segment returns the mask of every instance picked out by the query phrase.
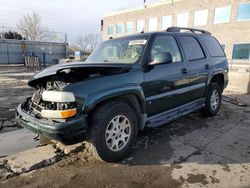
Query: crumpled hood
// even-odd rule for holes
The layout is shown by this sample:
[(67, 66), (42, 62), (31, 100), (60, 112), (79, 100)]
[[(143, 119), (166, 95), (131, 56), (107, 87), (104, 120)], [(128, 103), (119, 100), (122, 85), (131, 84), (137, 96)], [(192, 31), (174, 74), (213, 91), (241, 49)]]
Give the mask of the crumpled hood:
[(70, 62), (72, 63), (59, 64), (51, 66), (37, 73), (31, 77), (30, 78), (28, 82), (28, 85), (35, 88), (40, 81), (52, 76), (56, 75), (61, 72), (60, 71), (68, 69), (83, 69), (82, 71), (89, 69), (93, 72), (94, 70), (98, 71), (98, 70), (102, 69), (102, 71), (106, 69), (107, 71), (110, 69), (122, 69), (126, 70), (130, 69), (131, 65), (132, 64), (120, 64), (116, 63), (116, 64), (103, 63), (97, 64), (99, 63), (95, 63), (77, 62)]

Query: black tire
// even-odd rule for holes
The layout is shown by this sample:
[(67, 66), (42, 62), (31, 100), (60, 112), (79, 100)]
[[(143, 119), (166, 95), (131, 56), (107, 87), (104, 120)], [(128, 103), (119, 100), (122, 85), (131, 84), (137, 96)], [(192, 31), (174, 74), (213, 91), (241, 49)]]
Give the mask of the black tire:
[[(90, 124), (91, 122), (90, 133), (90, 141), (94, 146), (95, 149), (94, 154), (96, 158), (100, 158), (105, 161), (110, 162), (116, 162), (121, 160), (127, 156), (135, 142), (137, 137), (138, 131), (138, 122), (135, 111), (128, 104), (121, 102), (116, 101), (107, 103), (100, 107), (92, 114)], [(127, 143), (123, 145), (121, 150), (117, 151), (112, 151), (108, 146), (109, 143), (106, 143), (105, 135), (108, 127), (110, 123), (114, 118), (119, 116), (126, 117), (128, 121), (125, 122), (130, 123), (130, 136), (127, 140)], [(118, 146), (119, 148), (119, 143), (123, 143), (120, 141), (118, 141)], [(92, 149), (92, 156), (93, 154), (93, 147)], [(110, 146), (111, 144), (113, 141), (111, 140)], [(121, 131), (123, 131), (121, 127)], [(114, 127), (114, 125), (111, 126)]]
[[(222, 94), (222, 89), (218, 83), (213, 82), (211, 83), (210, 83), (207, 94), (205, 101), (205, 105), (200, 111), (202, 115), (206, 117), (210, 117), (215, 116), (218, 112), (220, 108), (221, 104)], [(214, 92), (218, 94), (218, 104), (215, 109), (215, 105), (213, 105), (213, 102), (212, 97), (214, 93)]]

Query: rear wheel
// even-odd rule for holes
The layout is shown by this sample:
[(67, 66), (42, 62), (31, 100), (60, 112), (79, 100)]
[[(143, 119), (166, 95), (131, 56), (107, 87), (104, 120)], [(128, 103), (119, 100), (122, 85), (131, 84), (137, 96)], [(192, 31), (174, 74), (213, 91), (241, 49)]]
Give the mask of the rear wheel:
[(205, 101), (205, 105), (201, 110), (201, 114), (207, 117), (215, 116), (218, 112), (220, 108), (221, 104), (222, 92), (222, 90), (219, 84), (217, 83), (212, 82), (209, 87)]
[(91, 121), (90, 139), (92, 143), (95, 147), (96, 153), (102, 160), (110, 162), (115, 162), (120, 160), (124, 158), (128, 154), (136, 140), (138, 131), (138, 123), (137, 118), (134, 111), (128, 104), (121, 102), (110, 102), (100, 107), (92, 114)]

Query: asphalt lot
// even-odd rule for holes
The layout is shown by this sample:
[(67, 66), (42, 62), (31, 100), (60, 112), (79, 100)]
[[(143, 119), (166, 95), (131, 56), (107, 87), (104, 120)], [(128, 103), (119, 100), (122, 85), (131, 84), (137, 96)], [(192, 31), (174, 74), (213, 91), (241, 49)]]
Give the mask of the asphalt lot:
[[(60, 147), (50, 145), (37, 148), (4, 158), (0, 158), (0, 187), (91, 187), (224, 187), (228, 188), (243, 187), (250, 187), (250, 107), (240, 107), (227, 103), (223, 102), (221, 110), (216, 117), (208, 118), (204, 118), (200, 116), (199, 112), (192, 113), (168, 125), (153, 129), (147, 129), (140, 132), (137, 143), (128, 157), (119, 163), (106, 163), (95, 159), (86, 149), (84, 143), (74, 151), (74, 145), (68, 152), (62, 151)], [(246, 103), (250, 106), (250, 95), (236, 94), (227, 93), (226, 95), (235, 98), (242, 103)], [(26, 88), (23, 93), (18, 95), (17, 101), (33, 90)], [(5, 78), (14, 79), (13, 75), (5, 75)], [(0, 91), (7, 87), (1, 86)], [(5, 114), (10, 115), (2, 112), (1, 117)], [(12, 100), (16, 97), (14, 94)]]

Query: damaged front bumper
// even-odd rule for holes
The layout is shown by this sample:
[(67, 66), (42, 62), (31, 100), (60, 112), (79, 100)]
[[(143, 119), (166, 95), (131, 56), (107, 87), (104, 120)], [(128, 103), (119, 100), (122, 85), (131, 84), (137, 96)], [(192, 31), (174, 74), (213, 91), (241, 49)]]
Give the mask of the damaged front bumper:
[(23, 107), (24, 103), (21, 103), (18, 107), (17, 109), (16, 122), (25, 128), (37, 134), (42, 135), (51, 139), (60, 141), (66, 143), (71, 143), (78, 142), (79, 139), (84, 139), (85, 133), (87, 129), (87, 124), (86, 117), (84, 116), (80, 116), (66, 122), (54, 123), (56, 122), (51, 122), (45, 119), (39, 119), (30, 114), (23, 109)]

